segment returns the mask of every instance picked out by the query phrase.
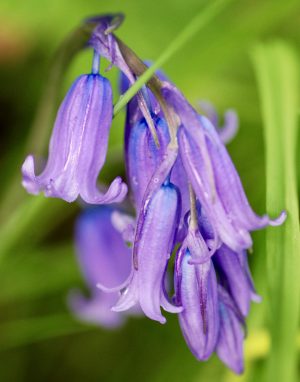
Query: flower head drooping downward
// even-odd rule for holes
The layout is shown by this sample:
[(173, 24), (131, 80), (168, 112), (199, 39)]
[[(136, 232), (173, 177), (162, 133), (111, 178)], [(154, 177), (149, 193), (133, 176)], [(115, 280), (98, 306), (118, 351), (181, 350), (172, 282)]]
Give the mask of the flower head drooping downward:
[[(138, 98), (132, 98), (127, 107), (125, 138), (125, 153), (127, 173), (137, 214), (137, 219), (133, 244), (133, 270), (127, 285), (122, 285), (121, 298), (112, 310), (123, 311), (138, 303), (148, 317), (164, 324), (165, 320), (160, 311), (160, 306), (172, 312), (177, 312), (184, 337), (193, 354), (200, 360), (207, 360), (215, 350), (224, 363), (237, 373), (241, 373), (243, 369), (244, 320), (248, 313), (251, 301), (260, 301), (255, 291), (248, 266), (246, 250), (252, 247), (250, 231), (282, 223), (285, 217), (284, 212), (278, 220), (273, 221), (267, 216), (259, 217), (252, 210), (247, 200), (237, 173), (223, 143), (231, 140), (237, 129), (237, 117), (233, 111), (226, 112), (224, 128), (214, 127), (207, 118), (199, 116), (175, 86), (161, 75), (160, 88), (169, 113), (173, 114), (176, 126), (169, 126), (170, 119), (165, 114), (165, 105), (147, 88), (142, 89), (160, 144), (158, 148), (147, 123), (138, 107)], [(164, 292), (164, 283), (169, 257), (174, 251), (176, 243), (180, 245), (176, 257), (174, 274), (175, 292), (174, 302), (177, 308), (170, 304)], [(216, 114), (211, 107), (209, 117), (217, 122)], [(180, 199), (182, 207), (181, 214), (176, 206)], [(122, 81), (122, 91), (126, 90), (126, 81)], [(193, 196), (190, 203), (189, 188)], [(129, 68), (132, 62), (128, 60)]]
[[(220, 129), (217, 114), (211, 105), (201, 104), (208, 118), (199, 115), (177, 88), (161, 72), (151, 78), (127, 105), (125, 136), (125, 164), (135, 215), (131, 216), (105, 207), (84, 213), (77, 226), (76, 232), (79, 262), (91, 290), (90, 301), (75, 293), (71, 299), (72, 308), (81, 318), (108, 326), (118, 325), (122, 320), (119, 312), (138, 307), (148, 317), (161, 323), (167, 322), (160, 309), (178, 314), (181, 330), (192, 353), (200, 360), (207, 360), (214, 351), (224, 363), (238, 374), (243, 371), (243, 346), (245, 319), (249, 312), (251, 301), (260, 301), (255, 291), (248, 265), (247, 252), (252, 246), (251, 231), (280, 224), (285, 220), (285, 212), (276, 220), (255, 214), (249, 204), (237, 172), (224, 144), (231, 140), (237, 129), (237, 117), (233, 111), (226, 112), (224, 126)], [(35, 176), (33, 156), (28, 156), (22, 167), (23, 185), (30, 193), (36, 194), (42, 191), (48, 196), (58, 197), (70, 202), (80, 196), (86, 203), (97, 204), (122, 202), (128, 189), (119, 177), (115, 179), (106, 192), (100, 192), (96, 185), (99, 172), (104, 164), (113, 112), (112, 93), (109, 81), (99, 74), (99, 56), (103, 56), (122, 71), (121, 93), (131, 86), (147, 67), (113, 32), (121, 20), (121, 16), (108, 15), (90, 20), (96, 25), (89, 42), (95, 53), (92, 73), (81, 76), (75, 81), (61, 105), (57, 115), (49, 147), (49, 156), (44, 172)], [(170, 269), (169, 262), (175, 254), (174, 285), (175, 295), (171, 300), (167, 293)], [(104, 294), (103, 290), (113, 294)]]
[(48, 196), (57, 197), (72, 203), (79, 195), (86, 202), (92, 204), (98, 204), (119, 202), (123, 200), (127, 191), (127, 187), (118, 177), (113, 181), (106, 193), (100, 192), (96, 185), (99, 172), (104, 164), (107, 149), (110, 126), (112, 121), (112, 90), (109, 81), (98, 73), (99, 67), (99, 55), (95, 53), (92, 73), (80, 76), (74, 83), (60, 106), (56, 119), (49, 147), (49, 157), (45, 168), (40, 175), (35, 175), (34, 168), (34, 161), (31, 155), (27, 157), (22, 167), (23, 185), (29, 193), (36, 194), (42, 191)]

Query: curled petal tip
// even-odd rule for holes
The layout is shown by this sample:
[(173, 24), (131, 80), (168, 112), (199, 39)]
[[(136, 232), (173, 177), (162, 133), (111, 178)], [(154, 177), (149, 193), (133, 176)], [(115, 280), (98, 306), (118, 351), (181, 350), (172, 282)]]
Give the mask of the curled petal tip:
[(115, 312), (118, 312), (125, 311), (135, 306), (138, 301), (137, 290), (136, 286), (137, 287), (135, 279), (134, 280), (134, 276), (130, 281), (127, 288), (121, 293), (120, 297), (116, 303), (112, 308), (111, 310)]
[(161, 316), (161, 317), (157, 319), (158, 322), (162, 324), (165, 324), (167, 321), (165, 317)]
[(38, 194), (40, 190), (40, 186), (36, 183), (35, 179), (36, 179), (34, 167), (34, 159), (32, 155), (28, 155), (25, 160), (23, 164), (21, 169), (22, 173), (22, 184), (23, 186), (27, 191), (28, 192), (32, 194)]
[(217, 112), (214, 106), (210, 102), (204, 101), (199, 102), (201, 108), (205, 113), (207, 117), (216, 128), (221, 139), (224, 144), (231, 142), (236, 135), (239, 128), (239, 120), (236, 111), (232, 109), (228, 109), (225, 113), (224, 118), (224, 122), (223, 126), (220, 126), (219, 121), (219, 117)]
[(122, 290), (127, 287), (131, 280), (133, 276), (133, 269), (132, 269), (129, 275), (124, 282), (114, 287), (107, 287), (101, 283), (97, 283), (96, 286), (99, 289), (105, 292), (110, 293), (118, 292)]
[(106, 192), (102, 194), (98, 189), (96, 184), (94, 190), (89, 190), (81, 196), (84, 201), (91, 204), (105, 204), (118, 203), (123, 201), (127, 193), (128, 188), (126, 184), (121, 181), (123, 180), (119, 177), (116, 177), (111, 184)]
[(272, 226), (278, 226), (284, 223), (287, 217), (287, 213), (284, 209), (277, 218), (271, 220), (270, 218), (269, 225)]
[(251, 293), (251, 301), (255, 302), (256, 303), (261, 303), (263, 299), (262, 296), (261, 296), (256, 293)]
[(128, 186), (123, 182), (121, 177), (117, 177), (113, 182), (110, 187), (111, 188), (116, 191), (116, 197), (114, 198), (114, 202), (122, 202), (126, 196), (128, 191)]
[(161, 314), (157, 313), (158, 314), (147, 315), (149, 318), (160, 323), (161, 324), (165, 324), (167, 321), (165, 317)]
[(96, 286), (98, 289), (104, 292), (109, 293), (114, 293), (119, 291), (120, 290), (120, 286), (112, 287), (107, 287), (104, 285), (100, 283), (97, 283)]
[(183, 308), (180, 304), (180, 306), (172, 304), (164, 294), (163, 293), (161, 300), (161, 305), (165, 311), (169, 312), (170, 313), (181, 313), (183, 310)]
[(221, 139), (224, 144), (226, 144), (232, 141), (236, 135), (238, 131), (239, 127), (239, 122), (237, 113), (233, 110), (227, 110), (224, 117), (225, 121), (224, 126), (220, 129), (219, 134)]

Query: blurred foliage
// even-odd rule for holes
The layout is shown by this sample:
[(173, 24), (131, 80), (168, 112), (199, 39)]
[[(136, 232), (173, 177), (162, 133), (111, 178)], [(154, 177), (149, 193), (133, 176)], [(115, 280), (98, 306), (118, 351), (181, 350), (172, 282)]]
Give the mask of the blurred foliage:
[[(1, 195), (3, 200), (10, 195), (11, 205), (0, 201), (1, 228), (0, 236), (0, 381), (18, 382), (23, 381), (118, 381), (231, 381), (264, 381), (265, 364), (260, 349), (256, 349), (259, 360), (248, 359), (246, 376), (236, 377), (224, 367), (216, 357), (206, 363), (198, 363), (188, 350), (181, 335), (176, 317), (168, 314), (168, 323), (163, 326), (146, 319), (132, 319), (122, 328), (115, 331), (108, 331), (76, 322), (68, 312), (66, 298), (69, 290), (82, 283), (74, 255), (72, 240), (73, 224), (80, 206), (27, 196), (21, 187), (12, 195), (10, 185), (20, 181), (19, 169), (25, 154), (25, 144), (47, 77), (51, 58), (62, 40), (85, 17), (96, 14), (120, 11), (126, 13), (126, 20), (117, 33), (144, 59), (155, 59), (189, 21), (210, 0), (163, 0), (159, 2), (135, 0), (88, 0), (0, 0), (0, 104), (1, 134), (0, 147)], [(263, 134), (257, 87), (249, 54), (257, 41), (279, 38), (289, 40), (299, 51), (300, 41), (300, 4), (298, 0), (245, 0), (234, 2), (219, 16), (186, 44), (163, 68), (195, 106), (200, 99), (207, 99), (214, 103), (221, 113), (230, 106), (238, 110), (241, 127), (237, 137), (229, 146), (229, 150), (239, 171), (248, 196), (255, 210), (262, 213), (265, 209), (265, 183)], [(265, 314), (267, 301), (266, 286), (266, 257), (263, 231), (254, 235), (254, 249), (250, 259), (256, 285), (265, 299), (261, 305), (253, 305), (249, 321), (249, 344), (252, 334), (258, 333), (257, 346), (265, 349), (264, 336), (259, 334), (266, 325)], [(124, 172), (122, 160), (123, 115), (118, 115), (113, 126), (108, 161), (102, 178), (108, 181), (116, 174)], [(91, 52), (85, 51), (77, 56), (68, 70), (59, 90), (61, 96), (77, 75), (90, 69)], [(107, 74), (117, 90), (117, 71), (113, 70)]]
[(287, 220), (283, 226), (276, 230), (267, 228), (266, 245), (268, 284), (270, 289), (269, 304), (270, 308), (269, 323), (273, 347), (269, 359), (269, 380), (274, 382), (283, 380), (298, 381), (296, 366), (298, 357), (295, 339), (297, 335), (299, 324), (299, 292), (300, 244), (299, 213), (297, 189), (296, 167), (298, 122), (299, 118), (299, 61), (298, 56), (288, 44), (279, 41), (257, 46), (254, 52), (255, 68), (257, 74), (264, 120), (266, 148), (267, 208), (268, 213), (273, 214), (284, 206), (288, 215)]

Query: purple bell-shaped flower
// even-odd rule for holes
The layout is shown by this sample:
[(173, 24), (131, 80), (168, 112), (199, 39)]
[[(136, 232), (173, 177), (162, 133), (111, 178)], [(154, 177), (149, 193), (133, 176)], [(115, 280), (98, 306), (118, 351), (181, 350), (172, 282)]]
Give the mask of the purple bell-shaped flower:
[(92, 74), (80, 76), (74, 83), (60, 106), (56, 119), (49, 147), (49, 155), (47, 163), (41, 174), (35, 175), (33, 156), (29, 155), (22, 166), (23, 185), (29, 193), (37, 194), (42, 190), (46, 196), (57, 197), (72, 203), (79, 196), (86, 202), (90, 204), (105, 204), (123, 201), (127, 192), (127, 187), (118, 176), (106, 192), (101, 192), (97, 186), (97, 180), (99, 173), (105, 162), (113, 110), (111, 85), (109, 81), (98, 73), (99, 67), (99, 56), (95, 54)]

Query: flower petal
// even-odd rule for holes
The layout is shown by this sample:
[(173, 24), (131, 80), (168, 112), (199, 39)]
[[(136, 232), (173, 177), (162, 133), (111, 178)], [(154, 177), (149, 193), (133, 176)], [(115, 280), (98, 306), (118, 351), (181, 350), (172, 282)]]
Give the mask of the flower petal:
[(240, 261), (238, 254), (229, 249), (226, 245), (222, 245), (217, 251), (213, 257), (213, 261), (218, 271), (220, 278), (221, 283), (227, 287), (230, 294), (240, 311), (242, 315), (246, 317), (249, 312), (251, 298), (252, 292), (252, 286), (249, 282), (247, 275)]
[(219, 198), (227, 211), (228, 216), (235, 221), (235, 224), (245, 230), (255, 230), (267, 226), (272, 221), (267, 215), (260, 217), (254, 213), (250, 206), (242, 186), (240, 179), (236, 170), (225, 147), (221, 141), (214, 127), (206, 117), (200, 117), (201, 122), (205, 130), (207, 137), (207, 143), (214, 170), (216, 186)]
[(134, 255), (134, 273), (128, 286), (122, 293), (119, 300), (113, 309), (118, 311), (126, 309), (139, 302), (141, 308), (146, 316), (161, 323), (165, 323), (166, 319), (161, 313), (160, 306), (171, 312), (179, 312), (181, 309), (172, 305), (168, 300), (165, 294), (164, 282), (166, 268), (172, 251), (180, 212), (180, 207), (178, 190), (173, 185), (168, 183), (162, 186), (154, 193), (144, 209), (144, 214), (140, 214), (138, 226), (139, 228), (136, 232), (133, 251)]
[(216, 129), (216, 130), (220, 137), (221, 141), (225, 144), (229, 143), (235, 137), (239, 127), (238, 114), (233, 110), (226, 110), (224, 117), (224, 125), (221, 127), (219, 124), (219, 118), (215, 108), (210, 102), (205, 101), (201, 101), (200, 104), (201, 108), (204, 112), (207, 117)]
[(196, 194), (196, 195), (207, 218), (215, 232), (214, 237), (216, 240), (216, 235), (231, 248), (237, 252), (252, 246), (252, 240), (247, 230), (243, 229), (238, 229), (228, 215), (217, 193), (213, 199), (211, 197), (211, 188), (204, 161), (194, 139), (192, 138), (190, 134), (183, 129), (179, 129), (179, 143), (180, 153), (186, 172)]
[(158, 149), (144, 119), (139, 120), (135, 125), (131, 127), (128, 138), (126, 158), (127, 156), (127, 171), (129, 180), (134, 196), (136, 208), (139, 209), (141, 205), (148, 185), (154, 173), (162, 161), (165, 154), (167, 145), (170, 140), (166, 123), (163, 119), (154, 117), (157, 135), (161, 146)]
[(134, 250), (137, 260), (137, 269), (139, 284), (139, 301), (142, 309), (147, 316), (162, 323), (165, 323), (165, 318), (161, 315), (160, 308), (163, 288), (165, 269), (170, 256), (172, 252), (179, 215), (179, 197), (177, 189), (173, 185), (170, 184), (161, 186), (148, 203), (145, 216), (138, 218), (142, 220), (140, 228), (136, 235), (134, 246)]
[(112, 93), (109, 81), (99, 75), (92, 74), (81, 76), (75, 81), (61, 105), (58, 112), (50, 142), (48, 160), (45, 168), (41, 174), (36, 176), (34, 172), (34, 166), (32, 156), (28, 157), (22, 167), (23, 177), (23, 184), (27, 191), (36, 194), (43, 190), (46, 196), (58, 197), (70, 202), (74, 201), (79, 194), (86, 203), (98, 204), (118, 202), (124, 199), (127, 191), (127, 186), (123, 184), (120, 178), (115, 179), (106, 193), (101, 193), (96, 186), (98, 175), (104, 163), (107, 149), (109, 131), (112, 119)]
[(217, 281), (213, 265), (211, 261), (205, 263), (200, 265), (191, 265), (190, 260), (191, 256), (188, 250), (184, 254), (180, 253), (175, 263), (181, 262), (176, 268), (181, 268), (180, 275), (175, 271), (175, 282), (177, 293), (179, 288), (180, 296), (177, 300), (182, 304), (183, 310), (179, 315), (180, 326), (186, 341), (190, 349), (197, 359), (202, 360), (208, 359), (214, 350), (218, 338), (219, 320), (217, 293)]
[(121, 315), (111, 312), (111, 308), (118, 301), (118, 292), (108, 294), (101, 291), (96, 288), (96, 283), (101, 282), (108, 286), (111, 286), (121, 282), (127, 277), (130, 272), (131, 262), (131, 251), (125, 244), (119, 232), (115, 230), (111, 223), (112, 209), (108, 207), (97, 207), (99, 208), (88, 209), (82, 214), (77, 222), (75, 231), (77, 255), (81, 270), (90, 289), (91, 298), (84, 297), (79, 291), (71, 291), (68, 299), (70, 307), (79, 318), (85, 321), (96, 323), (106, 327), (114, 327), (119, 325), (125, 320)]
[(124, 242), (122, 237), (112, 224), (111, 219), (114, 209), (104, 206), (87, 209), (80, 217), (76, 224), (75, 235), (78, 260), (82, 271), (90, 288), (96, 290), (96, 283), (102, 283), (108, 287), (112, 287), (123, 282), (130, 273), (131, 267), (131, 251)]
[(243, 324), (240, 319), (236, 314), (230, 302), (230, 298), (225, 291), (220, 287), (219, 292), (220, 331), (216, 351), (218, 356), (222, 361), (226, 365), (236, 373), (241, 374), (244, 368), (243, 353), (243, 347), (244, 335)]

